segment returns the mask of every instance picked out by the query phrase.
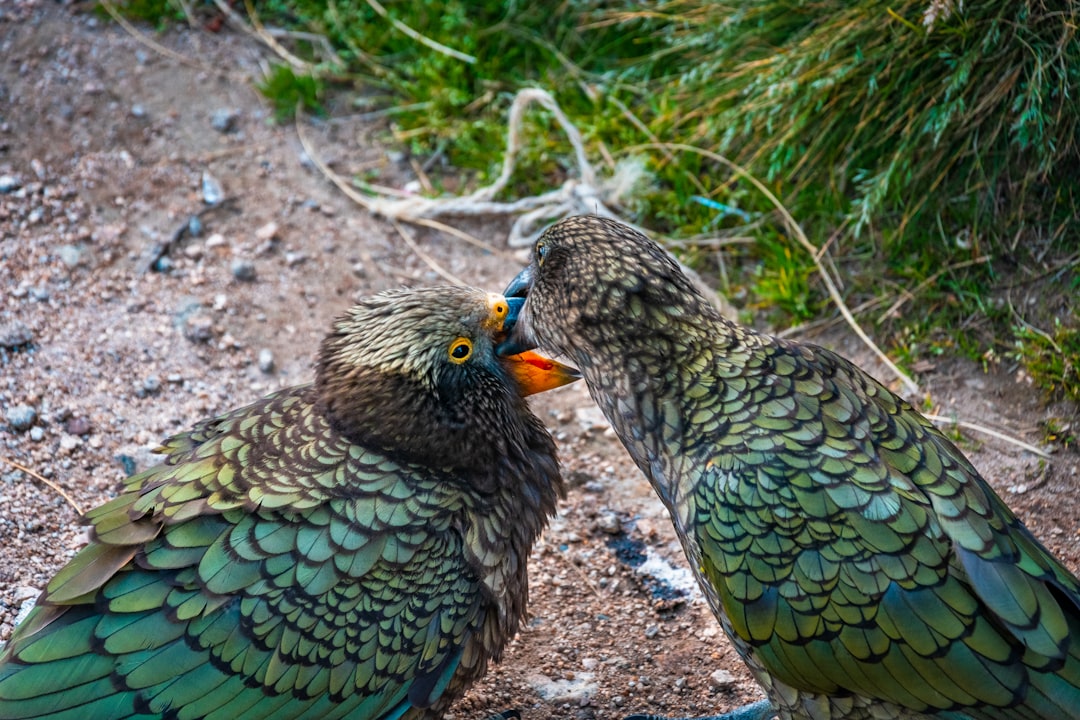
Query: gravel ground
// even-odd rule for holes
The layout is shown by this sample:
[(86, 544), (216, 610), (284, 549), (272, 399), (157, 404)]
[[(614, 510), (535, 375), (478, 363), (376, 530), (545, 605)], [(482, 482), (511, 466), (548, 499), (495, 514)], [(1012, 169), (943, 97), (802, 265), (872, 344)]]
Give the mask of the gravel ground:
[[(315, 344), (353, 297), (391, 287), (437, 284), (440, 278), (402, 242), (393, 227), (354, 207), (315, 171), (290, 127), (276, 127), (250, 82), (259, 75), (265, 51), (244, 37), (176, 27), (154, 38), (186, 61), (156, 53), (114, 25), (44, 0), (9, 0), (0, 6), (0, 642), (51, 575), (86, 539), (73, 505), (29, 471), (53, 482), (83, 510), (110, 498), (126, 475), (151, 463), (157, 442), (202, 418), (247, 403), (273, 390), (309, 380)], [(696, 714), (718, 712), (760, 696), (693, 587), (667, 519), (579, 383), (536, 398), (535, 407), (555, 434), (573, 490), (533, 557), (532, 621), (499, 667), (454, 709), (454, 718), (470, 718), (518, 706), (526, 718), (619, 718), (632, 711)], [(1058, 448), (1049, 464), (1000, 441), (965, 434), (963, 448), (1035, 533), (1075, 571), (1080, 564), (1080, 511), (1077, 450)], [(920, 378), (937, 413), (972, 419), (1036, 443), (1046, 418), (1077, 424), (1075, 405), (1046, 405), (1022, 378), (1002, 370), (988, 375), (965, 361), (944, 359)], [(342, 175), (377, 174), (379, 183), (401, 187), (414, 178), (406, 157), (378, 142), (385, 128), (345, 114), (307, 128), (322, 158)], [(521, 257), (503, 249), (507, 226), (494, 222), (464, 226), (499, 249), (485, 251), (444, 235), (414, 229), (418, 244), (440, 264), (471, 283), (499, 290), (521, 265)], [(815, 339), (877, 370), (854, 340), (836, 330)], [(219, 193), (226, 201), (208, 209), (206, 193)]]

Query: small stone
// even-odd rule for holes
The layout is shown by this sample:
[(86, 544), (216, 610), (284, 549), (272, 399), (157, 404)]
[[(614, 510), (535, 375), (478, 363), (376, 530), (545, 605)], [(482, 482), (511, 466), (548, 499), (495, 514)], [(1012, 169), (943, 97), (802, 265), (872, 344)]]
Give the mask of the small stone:
[(33, 339), (33, 334), (29, 327), (20, 321), (14, 321), (0, 325), (0, 347), (12, 349), (31, 342)]
[(287, 252), (285, 255), (285, 260), (288, 267), (294, 267), (303, 263), (309, 258), (304, 252)]
[(11, 175), (0, 175), (0, 194), (7, 194), (13, 192), (21, 187), (21, 181), (17, 178)]
[(193, 215), (189, 217), (187, 225), (187, 230), (190, 235), (196, 237), (201, 236), (203, 229), (203, 225), (201, 220), (198, 215)]
[(354, 276), (358, 278), (366, 278), (366, 269), (364, 263), (360, 262), (356, 262), (352, 264), (351, 269)]
[(56, 248), (56, 253), (63, 263), (70, 268), (74, 268), (81, 263), (83, 255), (83, 249), (74, 245), (62, 245)]
[(646, 627), (645, 634), (646, 638), (651, 639), (655, 638), (659, 634), (660, 630), (659, 626), (656, 624), (651, 624)]
[(277, 237), (279, 230), (278, 223), (271, 221), (262, 226), (255, 231), (255, 237), (257, 240), (265, 242), (273, 239)]
[(212, 339), (213, 335), (213, 320), (209, 316), (200, 313), (189, 316), (185, 319), (183, 325), (182, 332), (185, 338), (194, 343), (205, 343)]
[(725, 690), (734, 686), (736, 682), (735, 676), (731, 673), (722, 669), (718, 669), (711, 674), (709, 678), (710, 685), (715, 688), (721, 690)]
[(210, 249), (224, 246), (228, 243), (226, 239), (221, 233), (213, 233), (205, 240), (205, 248)]
[(597, 527), (603, 532), (610, 535), (619, 535), (622, 531), (622, 525), (617, 515), (612, 512), (606, 512), (601, 514), (597, 520)]
[(149, 395), (153, 395), (159, 392), (161, 388), (161, 381), (159, 377), (155, 375), (152, 375), (143, 380), (140, 390), (136, 392), (137, 394), (141, 391), (140, 397)]
[(65, 425), (65, 432), (73, 436), (79, 436), (87, 434), (92, 431), (92, 425), (87, 419), (78, 417), (68, 419)]
[(30, 429), (30, 436), (31, 440), (35, 442), (41, 442), (44, 438), (44, 429), (39, 426), (35, 426)]
[(185, 256), (191, 259), (196, 260), (200, 259), (204, 253), (204, 247), (196, 242), (192, 244), (188, 245), (184, 248), (183, 252)]
[(249, 282), (256, 280), (256, 270), (253, 262), (245, 259), (237, 259), (232, 262), (231, 271), (233, 275), (238, 281)]
[(25, 431), (31, 427), (35, 422), (37, 418), (37, 412), (32, 406), (21, 404), (13, 407), (9, 408), (5, 414), (5, 419), (12, 429), (19, 432)]
[(203, 172), (201, 183), (204, 203), (211, 206), (219, 204), (224, 198), (224, 194), (221, 186), (214, 176), (207, 172)]
[(611, 427), (601, 410), (594, 406), (589, 406), (575, 409), (574, 414), (581, 430), (585, 432), (596, 431), (602, 431)]
[(130, 112), (133, 117), (141, 119), (147, 117), (147, 109), (142, 105), (137, 103), (132, 106)]
[(240, 114), (238, 110), (224, 108), (215, 110), (211, 115), (210, 122), (212, 127), (219, 132), (224, 133), (228, 133), (236, 130), (236, 123)]
[(268, 374), (273, 372), (275, 365), (275, 360), (272, 351), (267, 348), (261, 348), (258, 353), (258, 364), (259, 368), (263, 373)]

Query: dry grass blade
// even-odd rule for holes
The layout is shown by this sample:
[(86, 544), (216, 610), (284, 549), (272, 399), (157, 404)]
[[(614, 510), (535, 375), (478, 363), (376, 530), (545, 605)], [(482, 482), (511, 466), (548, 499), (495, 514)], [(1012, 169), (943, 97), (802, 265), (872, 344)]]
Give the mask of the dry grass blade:
[(975, 423), (938, 415), (923, 415), (927, 420), (943, 425), (953, 425), (985, 434), (1021, 448), (1038, 456), (1045, 459), (1051, 459), (1051, 455), (1045, 451), (1037, 447), (1011, 436)]
[(904, 290), (900, 298), (895, 301), (890, 307), (879, 316), (877, 323), (881, 323), (889, 318), (898, 317), (899, 308), (909, 301), (913, 299), (923, 290), (938, 280), (942, 275), (951, 271), (979, 264), (991, 262), (989, 256), (984, 255), (974, 259), (950, 265), (936, 272), (920, 283), (911, 291)]
[(789, 231), (811, 256), (826, 287), (831, 298), (853, 331), (904, 385), (905, 392), (915, 397), (920, 394), (919, 386), (897, 367), (861, 328), (847, 307), (841, 296), (835, 281), (822, 263), (818, 248), (809, 242), (801, 228), (777, 197), (755, 177), (741, 166), (714, 152), (693, 146), (676, 143), (651, 143), (639, 146), (640, 149), (675, 150), (700, 154), (727, 167), (748, 181), (771, 202), (780, 214)]
[(84, 511), (80, 506), (65, 490), (55, 483), (36, 472), (9, 458), (0, 455), (0, 460), (40, 481), (59, 495), (74, 509), (79, 516), (83, 515)]
[(452, 284), (462, 286), (469, 284), (457, 277), (444, 268), (428, 254), (422, 250), (413, 238), (406, 231), (397, 220), (392, 219), (391, 222), (408, 247), (426, 264), (435, 272)]
[(390, 17), (384, 6), (375, 0), (366, 0), (368, 5), (379, 15), (391, 23), (393, 27), (410, 38), (435, 51), (471, 64), (476, 63), (476, 58), (439, 43), (423, 35), (396, 19)]
[[(302, 116), (298, 110), (295, 121), (296, 132), (307, 156), (321, 174), (342, 191), (348, 198), (370, 212), (372, 208), (371, 199), (358, 192), (343, 178), (323, 163), (303, 131), (301, 120)], [(496, 255), (505, 255), (504, 252), (466, 232), (435, 220), (427, 218), (407, 218), (408, 222), (443, 232)], [(374, 190), (390, 195), (407, 198), (411, 196), (393, 188), (369, 185)]]
[(110, 16), (114, 20), (135, 39), (159, 54), (189, 66), (208, 72), (215, 72), (215, 69), (196, 60), (192, 59), (163, 46), (140, 32), (118, 12), (110, 0), (101, 0), (101, 5)]
[[(245, 8), (251, 22), (254, 34), (265, 44), (293, 67), (305, 73), (310, 73), (312, 69), (311, 64), (297, 57), (282, 46), (262, 24), (255, 8), (252, 0), (245, 0)], [(222, 7), (224, 3), (217, 1), (218, 6)]]

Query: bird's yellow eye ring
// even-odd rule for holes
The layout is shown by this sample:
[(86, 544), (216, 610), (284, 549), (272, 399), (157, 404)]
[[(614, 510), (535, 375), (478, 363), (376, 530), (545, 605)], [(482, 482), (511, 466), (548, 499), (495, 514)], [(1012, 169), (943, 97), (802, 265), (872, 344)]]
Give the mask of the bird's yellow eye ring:
[(460, 364), (465, 362), (471, 357), (473, 350), (473, 345), (471, 340), (465, 337), (459, 337), (452, 342), (449, 347), (448, 353), (450, 361), (456, 364)]
[(542, 267), (548, 249), (546, 244), (542, 239), (535, 244), (535, 254), (537, 265)]

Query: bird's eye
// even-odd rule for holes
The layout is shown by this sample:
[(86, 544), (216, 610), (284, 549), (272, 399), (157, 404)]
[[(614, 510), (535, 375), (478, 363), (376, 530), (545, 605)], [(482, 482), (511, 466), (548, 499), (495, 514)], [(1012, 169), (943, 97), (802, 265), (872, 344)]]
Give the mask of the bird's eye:
[(543, 240), (536, 242), (535, 251), (535, 255), (538, 266), (542, 266), (548, 251), (548, 246)]
[(473, 349), (472, 341), (464, 337), (459, 337), (450, 344), (448, 352), (451, 362), (458, 364), (465, 362), (471, 356)]

